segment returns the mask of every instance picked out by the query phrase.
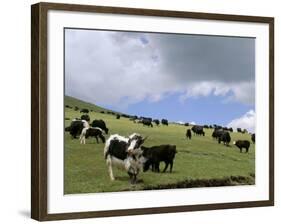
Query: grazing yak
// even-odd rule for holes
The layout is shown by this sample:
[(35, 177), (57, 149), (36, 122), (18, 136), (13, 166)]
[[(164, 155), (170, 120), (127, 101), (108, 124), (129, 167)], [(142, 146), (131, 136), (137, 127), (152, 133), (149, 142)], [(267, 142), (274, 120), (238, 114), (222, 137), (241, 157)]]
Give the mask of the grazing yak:
[(227, 127), (223, 127), (222, 130), (224, 131), (228, 131), (228, 128)]
[(186, 137), (189, 139), (191, 139), (192, 134), (190, 129), (187, 129), (186, 133)]
[(141, 116), (140, 119), (146, 119), (152, 121), (152, 118), (150, 117), (145, 117)]
[(98, 128), (89, 127), (87, 128), (83, 128), (83, 129), (80, 136), (80, 144), (84, 144), (86, 143), (86, 139), (90, 137), (95, 137), (97, 142), (98, 144), (99, 142), (98, 137), (103, 141), (101, 142), (105, 143), (105, 138), (102, 133), (103, 133), (102, 129)]
[(143, 119), (142, 122), (143, 126), (146, 126), (153, 127), (152, 121), (149, 119)]
[(190, 124), (189, 123), (185, 123), (184, 126), (189, 126)]
[(158, 127), (160, 123), (161, 122), (157, 119), (154, 119), (153, 121)]
[(134, 121), (138, 119), (138, 116), (134, 115), (135, 116), (131, 116), (129, 120)]
[(89, 110), (87, 109), (82, 109), (81, 108), (80, 113), (89, 113)]
[(126, 118), (130, 118), (130, 115), (125, 114), (121, 114), (122, 117)]
[(215, 124), (213, 126), (214, 129), (222, 129), (223, 127), (219, 125)]
[(229, 144), (231, 140), (231, 138), (229, 132), (225, 131), (221, 132), (223, 133), (218, 137), (218, 143), (220, 144), (221, 142), (225, 143), (223, 144), (229, 146)]
[(201, 135), (205, 136), (205, 132), (204, 131), (203, 126), (196, 125), (191, 128), (191, 129), (194, 133), (196, 135), (200, 135), (201, 137)]
[(85, 114), (81, 115), (81, 120), (86, 120), (88, 123), (90, 120), (90, 116), (88, 114)]
[(120, 119), (121, 116), (118, 114), (116, 115), (116, 119)]
[(89, 128), (89, 125), (87, 121), (83, 120), (78, 120), (74, 119), (71, 123), (70, 126), (65, 128), (65, 131), (69, 131), (71, 136), (73, 137), (71, 138), (76, 138), (77, 135), (80, 135), (84, 127), (85, 128)]
[(217, 139), (222, 135), (223, 131), (222, 129), (215, 129), (212, 134), (212, 137), (215, 139)]
[(142, 119), (137, 119), (132, 122), (136, 123), (142, 123)]
[(173, 165), (173, 161), (177, 152), (176, 150), (176, 146), (174, 145), (160, 145), (158, 146), (147, 147), (141, 146), (142, 152), (143, 150), (143, 155), (146, 161), (145, 162), (143, 167), (143, 171), (146, 172), (150, 167), (151, 166), (152, 167), (152, 171), (156, 172), (160, 172), (160, 162), (164, 162), (165, 163), (165, 167), (162, 172), (166, 172), (167, 169), (170, 164), (170, 172), (172, 172)]
[(247, 140), (236, 140), (238, 141), (234, 141), (233, 144), (237, 146), (240, 150), (240, 153), (242, 153), (242, 149), (245, 148), (246, 150), (246, 152), (247, 154), (250, 146), (250, 142)]
[(115, 180), (113, 173), (112, 167), (115, 166), (122, 168), (126, 170), (130, 178), (131, 183), (134, 184), (137, 182), (137, 176), (143, 167), (145, 159), (142, 155), (143, 152), (140, 148), (144, 142), (146, 138), (143, 138), (140, 134), (134, 133), (127, 138), (119, 135), (118, 134), (112, 135), (106, 140), (104, 151), (104, 155), (108, 169), (109, 175), (111, 180)]
[(80, 110), (79, 109), (79, 107), (75, 106), (74, 109), (76, 111)]
[(167, 125), (168, 127), (168, 120), (166, 119), (162, 119), (161, 121), (162, 125)]
[(251, 135), (251, 139), (254, 144), (255, 144), (255, 133), (254, 133)]
[(241, 128), (237, 128), (237, 132), (242, 133), (242, 129)]
[(224, 131), (228, 131), (233, 132), (233, 128), (223, 127), (222, 130)]
[(97, 127), (101, 129), (102, 129), (107, 135), (109, 130), (106, 126), (106, 123), (102, 120), (93, 120), (92, 124), (90, 125), (93, 127)]

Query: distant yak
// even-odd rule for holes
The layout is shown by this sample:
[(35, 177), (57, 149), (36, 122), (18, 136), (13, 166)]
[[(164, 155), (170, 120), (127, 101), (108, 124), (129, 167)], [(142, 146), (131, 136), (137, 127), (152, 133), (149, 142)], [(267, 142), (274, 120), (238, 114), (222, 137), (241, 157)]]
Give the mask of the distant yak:
[(149, 119), (143, 119), (142, 122), (144, 126), (154, 127), (153, 126), (152, 121)]
[(193, 126), (191, 129), (194, 133), (196, 135), (200, 135), (201, 137), (201, 135), (205, 136), (205, 133), (203, 129), (203, 126), (197, 125)]
[(167, 125), (168, 127), (168, 120), (166, 119), (162, 119), (161, 121), (162, 125)]
[(102, 133), (102, 129), (98, 128), (88, 127), (90, 128), (83, 128), (83, 129), (80, 136), (80, 142), (81, 144), (85, 144), (86, 143), (86, 139), (90, 137), (95, 137), (98, 144), (99, 142), (98, 138), (100, 138), (104, 144), (105, 142), (105, 138)]
[(255, 144), (255, 133), (254, 133), (251, 135), (251, 139), (254, 144)]
[(89, 110), (84, 108), (85, 109), (81, 109), (80, 112), (81, 113), (89, 113)]
[(191, 139), (192, 134), (190, 129), (187, 129), (186, 133), (186, 137), (189, 139)]
[(97, 127), (101, 129), (102, 129), (107, 135), (109, 130), (106, 126), (106, 123), (102, 120), (93, 120), (92, 124), (90, 125), (93, 127)]
[(154, 119), (153, 121), (157, 126), (161, 123), (160, 122), (158, 119)]
[(229, 144), (231, 140), (231, 138), (229, 132), (225, 131), (221, 132), (223, 133), (218, 137), (218, 143), (220, 144), (221, 142), (225, 143), (223, 144), (229, 146)]
[(240, 153), (242, 153), (242, 149), (245, 148), (246, 150), (246, 152), (247, 154), (250, 146), (250, 142), (247, 140), (236, 140), (238, 141), (234, 141), (233, 144), (237, 146), (240, 150)]
[(86, 120), (88, 123), (90, 120), (90, 116), (88, 114), (85, 114), (81, 115), (81, 120)]

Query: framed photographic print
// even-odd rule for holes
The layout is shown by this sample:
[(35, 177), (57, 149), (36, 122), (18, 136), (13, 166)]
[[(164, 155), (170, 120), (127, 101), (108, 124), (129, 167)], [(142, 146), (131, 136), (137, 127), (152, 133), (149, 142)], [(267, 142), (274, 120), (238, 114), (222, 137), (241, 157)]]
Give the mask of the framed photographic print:
[(189, 12), (48, 3), (32, 4), (32, 47), (31, 51), (32, 63), (32, 200), (31, 217), (39, 221), (50, 220), (116, 216), (264, 206), (272, 206), (274, 202), (274, 18)]

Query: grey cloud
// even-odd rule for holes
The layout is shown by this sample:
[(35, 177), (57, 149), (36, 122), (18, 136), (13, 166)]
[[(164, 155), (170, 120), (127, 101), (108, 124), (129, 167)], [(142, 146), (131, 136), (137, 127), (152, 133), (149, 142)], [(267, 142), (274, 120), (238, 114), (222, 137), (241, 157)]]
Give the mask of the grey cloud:
[(246, 38), (223, 37), (190, 35), (170, 35), (166, 36), (157, 36), (156, 46), (160, 48), (160, 54), (164, 64), (163, 69), (175, 74), (176, 78), (185, 81), (189, 80), (202, 81), (210, 80), (211, 81), (223, 81), (227, 82), (236, 81), (253, 81), (254, 79), (255, 68), (254, 64), (255, 56), (255, 43), (254, 39)]

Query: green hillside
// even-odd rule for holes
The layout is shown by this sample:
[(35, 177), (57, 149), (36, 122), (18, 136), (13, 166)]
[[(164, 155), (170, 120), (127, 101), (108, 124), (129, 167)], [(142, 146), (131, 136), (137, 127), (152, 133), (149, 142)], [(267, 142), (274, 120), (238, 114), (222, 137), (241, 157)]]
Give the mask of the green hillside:
[[(229, 147), (220, 144), (211, 137), (213, 129), (205, 129), (206, 136), (193, 136), (190, 141), (185, 137), (186, 129), (191, 127), (175, 124), (163, 125), (148, 127), (125, 118), (116, 119), (115, 115), (104, 113), (100, 113), (101, 110), (106, 111), (105, 109), (96, 106), (70, 97), (66, 97), (65, 104), (71, 106), (75, 106), (94, 110), (89, 113), (92, 122), (93, 119), (103, 119), (109, 129), (109, 134), (104, 136), (107, 138), (112, 134), (118, 134), (127, 136), (133, 133), (137, 133), (149, 137), (143, 145), (148, 147), (157, 145), (166, 144), (176, 145), (177, 152), (172, 173), (155, 173), (151, 171), (139, 174), (139, 183), (132, 185), (129, 182), (129, 175), (123, 170), (119, 170), (114, 167), (115, 181), (111, 181), (109, 177), (107, 168), (103, 154), (104, 145), (101, 141), (97, 144), (96, 139), (92, 138), (86, 140), (86, 144), (80, 144), (79, 139), (72, 139), (69, 133), (65, 131), (64, 166), (64, 193), (68, 194), (138, 190), (198, 187), (255, 184), (255, 145), (251, 143), (249, 153), (240, 153), (238, 148), (231, 144)], [(81, 113), (70, 108), (65, 108), (65, 127), (69, 126), (73, 118), (80, 117)], [(250, 140), (250, 134), (235, 133), (231, 133), (231, 141), (242, 140)], [(163, 162), (160, 167), (163, 169)]]
[(76, 98), (69, 96), (65, 96), (64, 99), (64, 104), (70, 106), (74, 108), (76, 106), (80, 109), (86, 108), (85, 109), (93, 110), (94, 112), (98, 112), (105, 111), (105, 112), (109, 111), (113, 112), (115, 111), (105, 109), (94, 104), (80, 100)]

